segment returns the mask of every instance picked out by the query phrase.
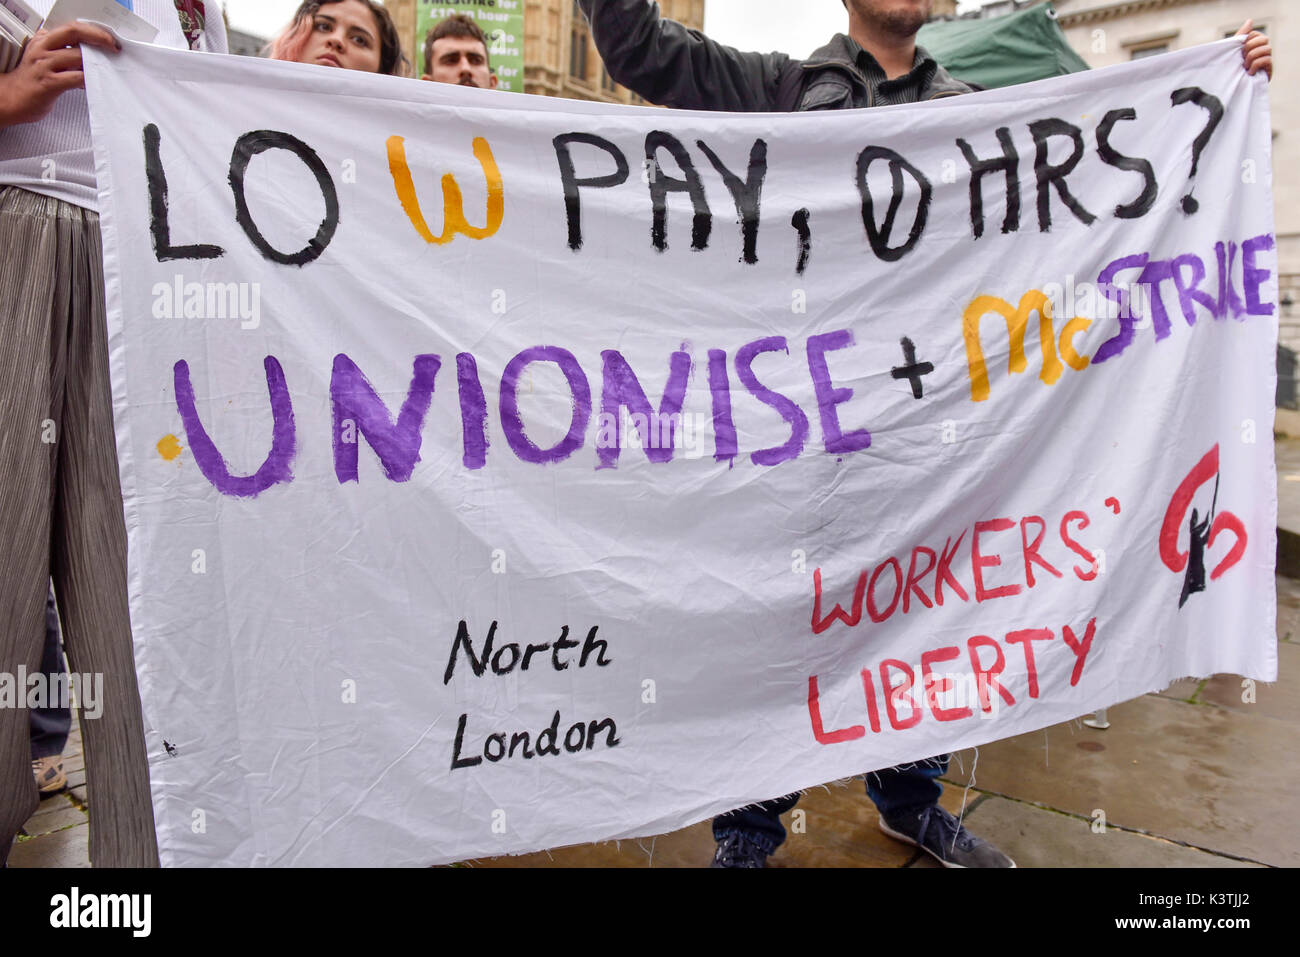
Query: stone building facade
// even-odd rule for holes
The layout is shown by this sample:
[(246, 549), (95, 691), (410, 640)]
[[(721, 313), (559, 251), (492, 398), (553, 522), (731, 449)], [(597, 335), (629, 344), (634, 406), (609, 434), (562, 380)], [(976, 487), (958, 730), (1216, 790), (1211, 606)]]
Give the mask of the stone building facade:
[[(525, 31), (525, 93), (630, 104), (643, 104), (643, 100), (611, 80), (596, 50), (587, 22), (575, 0), (526, 0)], [(703, 29), (705, 0), (659, 0), (663, 15), (697, 29)]]

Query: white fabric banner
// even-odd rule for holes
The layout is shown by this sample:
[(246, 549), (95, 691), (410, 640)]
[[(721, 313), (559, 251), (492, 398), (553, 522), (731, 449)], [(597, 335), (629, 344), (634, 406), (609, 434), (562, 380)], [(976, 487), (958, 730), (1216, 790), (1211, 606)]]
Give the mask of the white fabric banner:
[(130, 602), (163, 864), (419, 865), (668, 831), (755, 800), (1052, 725), (1196, 674), (1275, 679), (1275, 479), (1272, 440), (1277, 293), (1266, 81), (1243, 72), (1238, 40), (1120, 67), (909, 107), (788, 115), (725, 115), (610, 107), (129, 44), (120, 57), (85, 51), (103, 215), (115, 414), (129, 544)]

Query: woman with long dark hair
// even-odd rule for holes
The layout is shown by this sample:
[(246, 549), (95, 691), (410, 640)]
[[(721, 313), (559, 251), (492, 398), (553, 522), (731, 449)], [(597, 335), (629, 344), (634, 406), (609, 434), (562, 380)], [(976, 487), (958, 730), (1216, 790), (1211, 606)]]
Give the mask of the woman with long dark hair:
[(371, 0), (306, 0), (299, 7), (290, 23), (270, 44), (268, 55), (272, 59), (399, 76), (407, 75), (407, 62), (402, 52), (398, 33), (390, 14), (382, 5)]

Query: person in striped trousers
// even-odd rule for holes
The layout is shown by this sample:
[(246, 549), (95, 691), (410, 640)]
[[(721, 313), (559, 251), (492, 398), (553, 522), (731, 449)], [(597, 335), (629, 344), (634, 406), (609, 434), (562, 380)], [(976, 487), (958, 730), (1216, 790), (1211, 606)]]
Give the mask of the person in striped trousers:
[[(27, 45), (18, 68), (0, 77), (0, 624), (0, 676), (39, 672), (48, 581), (53, 576), (71, 671), (102, 676), (103, 705), (99, 718), (82, 722), (90, 819), (89, 856), (95, 866), (156, 866), (158, 861), (141, 706), (137, 685), (127, 599), (126, 541), (111, 402), (97, 194), (81, 59), (83, 44), (115, 51), (119, 42), (106, 31), (83, 22), (38, 33)], [(28, 713), (22, 704), (0, 707), (0, 862), (7, 861), (12, 839), (38, 803), (29, 750)], [(159, 29), (156, 44), (226, 53), (224, 25), (219, 14), (207, 19), (200, 0), (118, 0)], [(48, 14), (52, 0), (26, 0), (41, 15)]]

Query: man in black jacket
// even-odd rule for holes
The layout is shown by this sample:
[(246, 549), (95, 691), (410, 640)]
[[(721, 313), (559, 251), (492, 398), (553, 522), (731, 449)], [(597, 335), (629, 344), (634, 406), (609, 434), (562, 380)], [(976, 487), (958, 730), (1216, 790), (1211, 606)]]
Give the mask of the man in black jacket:
[(934, 99), (972, 91), (973, 87), (953, 78), (914, 42), (916, 33), (929, 16), (932, 0), (848, 0), (849, 35), (839, 34), (804, 62), (780, 53), (749, 53), (724, 46), (678, 23), (660, 18), (657, 6), (647, 0), (580, 0), (580, 5), (590, 21), (596, 45), (612, 78), (653, 103), (683, 109), (741, 112), (785, 112), (869, 107)]
[[(741, 112), (782, 112), (856, 108), (917, 102), (969, 92), (974, 88), (952, 77), (915, 43), (915, 34), (929, 17), (932, 0), (844, 0), (849, 14), (849, 35), (837, 35), (807, 60), (799, 62), (782, 53), (746, 53), (721, 45), (678, 23), (660, 17), (657, 5), (647, 0), (579, 0), (590, 22), (596, 45), (612, 78), (651, 102), (683, 109)], [(867, 792), (880, 810), (880, 826), (886, 834), (924, 849), (949, 867), (1015, 867), (1009, 856), (970, 834), (937, 803), (942, 790), (937, 778), (947, 770), (948, 755), (867, 775)], [(712, 823), (717, 846), (714, 867), (760, 867), (787, 836), (779, 815), (795, 807), (798, 793), (719, 816)]]

